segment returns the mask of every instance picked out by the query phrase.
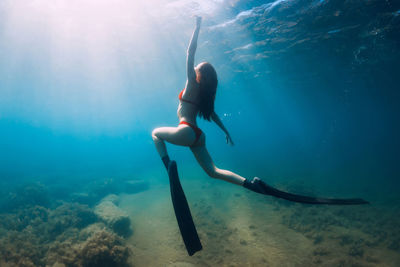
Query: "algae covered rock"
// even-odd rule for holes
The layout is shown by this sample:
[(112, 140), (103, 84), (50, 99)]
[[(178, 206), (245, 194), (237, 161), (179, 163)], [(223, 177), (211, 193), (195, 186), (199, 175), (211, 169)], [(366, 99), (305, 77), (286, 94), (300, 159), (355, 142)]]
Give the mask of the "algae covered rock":
[(30, 266), (34, 267), (39, 266), (44, 266), (45, 264), (44, 257), (46, 253), (47, 248), (40, 236), (35, 235), (34, 230), (30, 226), (22, 231), (18, 231), (12, 230), (7, 232), (6, 236), (0, 239), (0, 259), (6, 262), (9, 265), (0, 265), (1, 266)]
[(48, 218), (49, 210), (46, 208), (39, 206), (29, 206), (15, 211), (14, 213), (0, 214), (0, 226), (8, 230), (14, 230), (21, 231), (28, 226), (35, 227), (35, 229), (41, 226), (42, 222), (47, 222)]
[(111, 194), (105, 197), (101, 200), (102, 202), (107, 201), (109, 201), (116, 205), (118, 205), (120, 200), (120, 197), (114, 194)]
[(81, 229), (92, 223), (96, 222), (97, 218), (92, 209), (85, 205), (74, 203), (66, 203), (56, 208), (56, 209), (51, 212), (49, 216), (47, 230), (50, 236), (55, 236), (60, 234), (68, 228), (76, 228)]
[(130, 220), (128, 214), (115, 205), (113, 201), (116, 201), (111, 198), (106, 198), (98, 204), (95, 208), (95, 213), (99, 219), (100, 219), (109, 227), (115, 232), (120, 235), (125, 237), (131, 234), (130, 224)]
[[(36, 266), (40, 267), (49, 266), (65, 267), (80, 266), (128, 266), (127, 261), (131, 251), (122, 238), (116, 234), (125, 235), (130, 233), (130, 221), (128, 216), (116, 206), (119, 198), (115, 195), (111, 195), (98, 205), (97, 213), (102, 214), (100, 223), (93, 209), (86, 205), (75, 203), (64, 203), (56, 208), (49, 208), (37, 205), (21, 205), (19, 209), (14, 209), (8, 213), (0, 213), (0, 266)], [(110, 230), (114, 229), (115, 233)]]
[(73, 238), (60, 242), (53, 243), (46, 258), (47, 266), (89, 267), (104, 267), (109, 266), (122, 267), (129, 266), (128, 261), (131, 251), (130, 247), (126, 246), (123, 239), (100, 225), (93, 226), (90, 226), (84, 229), (85, 233), (83, 236), (90, 234), (84, 241), (77, 240)]
[(81, 245), (80, 250), (78, 254), (82, 262), (82, 266), (96, 266), (100, 267), (105, 266), (127, 266), (127, 261), (130, 254), (129, 248), (123, 245), (122, 239), (116, 235), (105, 230), (103, 230), (98, 232), (92, 236), (85, 242)]

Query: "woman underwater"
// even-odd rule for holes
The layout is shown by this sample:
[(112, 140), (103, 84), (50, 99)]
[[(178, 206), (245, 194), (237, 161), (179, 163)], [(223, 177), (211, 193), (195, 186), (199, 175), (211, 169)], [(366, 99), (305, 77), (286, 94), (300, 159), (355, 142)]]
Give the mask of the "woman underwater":
[(187, 80), (185, 88), (179, 93), (179, 104), (177, 112), (180, 122), (177, 127), (165, 127), (157, 128), (151, 133), (157, 150), (160, 155), (165, 166), (167, 168), (170, 161), (166, 148), (165, 141), (176, 145), (187, 146), (189, 147), (200, 165), (210, 177), (221, 179), (239, 185), (243, 185), (246, 179), (230, 171), (217, 168), (207, 150), (205, 143), (205, 135), (200, 128), (197, 127), (196, 119), (197, 115), (209, 121), (212, 120), (225, 132), (227, 143), (234, 145), (229, 133), (214, 110), (214, 104), (218, 83), (217, 74), (213, 66), (207, 62), (203, 62), (194, 67), (194, 61), (201, 21), (201, 17), (196, 17), (196, 26), (191, 39), (187, 52), (186, 71), (187, 69)]
[(187, 80), (185, 88), (179, 93), (179, 104), (177, 112), (180, 121), (178, 127), (164, 127), (153, 129), (152, 136), (157, 150), (165, 166), (168, 171), (170, 160), (166, 148), (165, 141), (177, 145), (189, 147), (200, 165), (210, 177), (220, 179), (235, 184), (243, 186), (255, 192), (286, 199), (292, 201), (313, 204), (363, 204), (368, 203), (361, 199), (330, 199), (318, 198), (296, 195), (278, 190), (266, 184), (259, 178), (255, 177), (251, 180), (243, 177), (230, 171), (217, 168), (207, 150), (205, 143), (205, 135), (197, 125), (196, 120), (197, 116), (201, 117), (209, 121), (213, 121), (225, 132), (227, 143), (233, 145), (233, 142), (229, 133), (214, 110), (214, 104), (218, 82), (216, 71), (212, 65), (207, 62), (203, 62), (194, 67), (194, 60), (201, 23), (201, 17), (196, 17), (196, 26), (191, 39), (187, 52), (186, 71), (187, 69)]

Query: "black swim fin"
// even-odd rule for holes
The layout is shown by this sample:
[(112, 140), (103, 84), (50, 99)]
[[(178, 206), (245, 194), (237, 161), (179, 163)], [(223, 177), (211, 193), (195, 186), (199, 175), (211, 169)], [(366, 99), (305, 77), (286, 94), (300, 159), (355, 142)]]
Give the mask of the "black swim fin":
[(176, 217), (182, 237), (188, 253), (190, 257), (196, 252), (201, 250), (202, 246), (196, 230), (186, 198), (180, 182), (177, 170), (177, 166), (175, 161), (170, 161), (168, 167), (168, 172), (170, 184), (171, 197)]
[(256, 177), (251, 181), (246, 180), (243, 185), (245, 187), (255, 192), (280, 198), (290, 201), (308, 204), (315, 204), (338, 205), (353, 205), (368, 204), (370, 203), (362, 199), (357, 198), (353, 199), (335, 199), (314, 197), (299, 195), (286, 192), (277, 189), (268, 185), (259, 178)]

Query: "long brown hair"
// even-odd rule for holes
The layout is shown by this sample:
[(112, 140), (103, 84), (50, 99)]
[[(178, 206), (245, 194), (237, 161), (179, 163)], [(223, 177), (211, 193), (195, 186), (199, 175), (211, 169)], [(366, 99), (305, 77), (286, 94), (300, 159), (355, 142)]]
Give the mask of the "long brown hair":
[(200, 74), (200, 82), (199, 80), (200, 87), (199, 116), (206, 120), (210, 121), (211, 114), (214, 112), (214, 104), (216, 93), (218, 82), (217, 74), (214, 68), (209, 62), (204, 62), (199, 65), (198, 71)]

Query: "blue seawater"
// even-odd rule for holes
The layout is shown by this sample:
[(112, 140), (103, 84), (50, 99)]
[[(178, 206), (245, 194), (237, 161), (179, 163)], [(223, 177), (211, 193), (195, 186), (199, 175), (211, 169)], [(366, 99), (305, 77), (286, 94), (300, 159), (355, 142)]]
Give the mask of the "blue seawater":
[[(341, 265), (400, 266), (399, 204), (400, 96), (399, 85), (400, 5), (398, 1), (358, 0), (192, 1), (178, 0), (118, 1), (45, 1), (2, 0), (0, 7), (0, 266), (121, 266), (125, 264), (139, 266), (317, 266), (323, 264)], [(204, 249), (191, 258), (187, 256), (175, 220), (169, 195), (168, 177), (153, 144), (151, 133), (155, 127), (177, 125), (178, 92), (186, 85), (186, 51), (195, 22), (195, 14), (203, 18), (195, 62), (209, 61), (216, 67), (219, 81), (215, 107), (236, 145), (227, 147), (224, 135), (216, 125), (199, 119), (197, 123), (207, 136), (207, 147), (217, 166), (250, 178), (257, 176), (272, 185), (292, 192), (340, 198), (361, 197), (370, 201), (371, 205), (359, 207), (317, 207), (290, 203), (248, 192), (242, 188), (209, 178), (199, 166), (188, 148), (167, 145), (169, 156), (177, 161), (180, 175)], [(131, 232), (122, 232), (101, 217), (102, 199), (109, 196), (109, 204), (124, 216)], [(85, 254), (85, 249), (102, 242), (111, 249), (115, 246), (119, 248), (117, 255), (102, 251)], [(20, 248), (29, 246), (31, 254)]]

